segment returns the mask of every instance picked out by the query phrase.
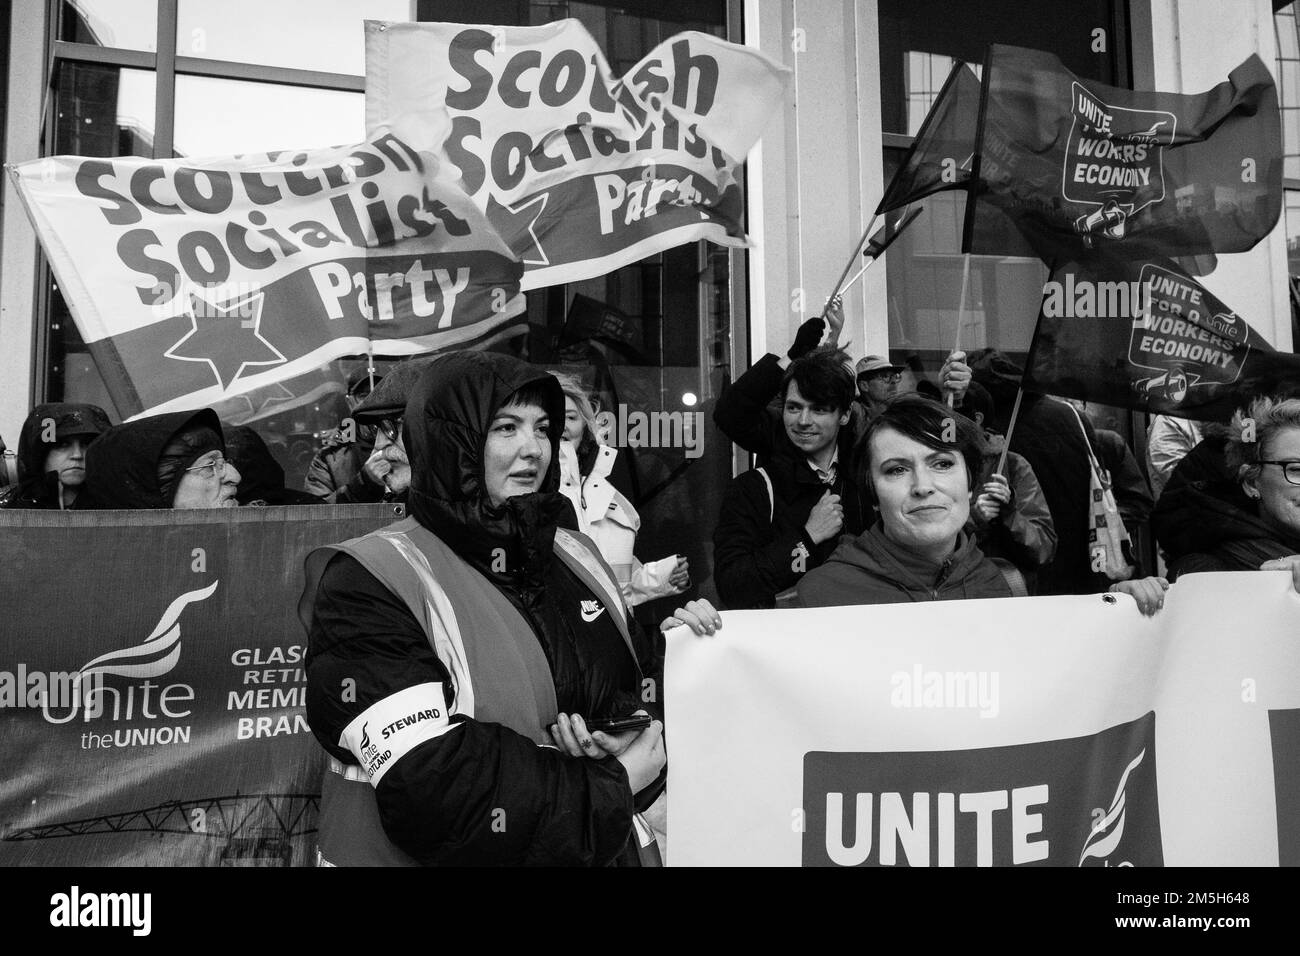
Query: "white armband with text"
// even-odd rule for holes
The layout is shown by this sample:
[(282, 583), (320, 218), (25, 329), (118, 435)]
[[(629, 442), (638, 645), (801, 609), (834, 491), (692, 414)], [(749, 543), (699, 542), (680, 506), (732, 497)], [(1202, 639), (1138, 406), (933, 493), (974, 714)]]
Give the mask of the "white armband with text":
[(388, 769), (419, 744), (442, 735), (455, 727), (450, 721), (445, 699), (444, 685), (440, 682), (427, 682), (406, 688), (371, 705), (345, 728), (339, 739), (339, 746), (347, 749), (356, 757), (372, 785), (376, 788)]

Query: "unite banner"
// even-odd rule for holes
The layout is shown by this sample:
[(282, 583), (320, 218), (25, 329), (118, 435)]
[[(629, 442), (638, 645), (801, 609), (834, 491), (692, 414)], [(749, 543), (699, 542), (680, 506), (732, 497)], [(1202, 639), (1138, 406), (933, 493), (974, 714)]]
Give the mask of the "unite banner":
[(295, 609), (303, 587), (303, 558), (313, 547), (366, 533), (394, 519), (391, 505), (356, 505), (325, 508), (277, 507), (208, 511), (132, 511), (76, 512), (0, 511), (0, 538), (5, 542), (6, 570), (0, 577), (0, 613), (5, 637), (0, 654), (0, 864), (78, 866), (284, 866), (313, 864), (324, 754), (305, 721), (305, 637)]
[(936, 866), (1046, 865), (1063, 866), (1300, 865), (1300, 599), (1285, 571), (1194, 574), (1178, 580), (1157, 616), (1144, 619), (1126, 594), (723, 613), (724, 627), (711, 638), (680, 628), (669, 634), (665, 694), (669, 735), (669, 862), (673, 865)]
[(339, 356), (354, 354), (405, 355), (452, 347), (471, 347), (510, 332), (523, 333), (522, 267), (434, 155), (422, 155), (392, 135), (350, 146), (199, 159), (52, 157), (11, 167), (12, 175), (80, 332), (120, 412), (128, 418), (221, 403), (311, 373)]
[(441, 151), (462, 176), (461, 184), (525, 266), (524, 290), (595, 277), (670, 247), (703, 238), (726, 245), (745, 246), (740, 165), (781, 102), (791, 70), (750, 49), (698, 32), (683, 32), (663, 42), (616, 80), (598, 45), (578, 20), (569, 19), (534, 27), (471, 26), (462, 24), (366, 22), (366, 115), (368, 136), (393, 132), (422, 151)]

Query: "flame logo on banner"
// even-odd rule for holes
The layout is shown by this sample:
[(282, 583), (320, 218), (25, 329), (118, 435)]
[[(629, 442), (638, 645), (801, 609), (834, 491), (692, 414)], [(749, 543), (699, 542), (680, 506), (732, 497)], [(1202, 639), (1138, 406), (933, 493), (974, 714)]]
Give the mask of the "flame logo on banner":
[(219, 582), (215, 581), (208, 587), (183, 594), (171, 602), (150, 635), (139, 645), (107, 653), (88, 662), (79, 670), (79, 679), (98, 674), (144, 679), (159, 676), (170, 671), (179, 660), (181, 631), (178, 621), (182, 611), (188, 604), (206, 599), (214, 593)]
[(1146, 754), (1144, 748), (1127, 767), (1121, 777), (1115, 795), (1105, 816), (1094, 824), (1085, 842), (1078, 865), (1082, 866), (1084, 861), (1090, 857), (1105, 858), (1115, 849), (1123, 835), (1126, 797), (1125, 788), (1128, 779), (1133, 770), (1140, 764)]

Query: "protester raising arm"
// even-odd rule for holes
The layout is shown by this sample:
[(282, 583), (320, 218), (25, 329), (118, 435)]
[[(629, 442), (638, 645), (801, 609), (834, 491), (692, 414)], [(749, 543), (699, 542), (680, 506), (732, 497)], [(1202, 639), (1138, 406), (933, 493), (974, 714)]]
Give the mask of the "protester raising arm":
[(785, 359), (771, 353), (764, 356), (735, 381), (725, 386), (714, 409), (714, 421), (725, 436), (741, 448), (758, 456), (761, 462), (778, 450), (793, 451), (786, 437), (779, 410), (771, 407), (772, 401), (778, 396), (783, 375), (790, 362), (801, 357), (816, 348), (826, 334), (828, 317), (833, 330), (837, 330), (843, 323), (841, 302), (837, 296), (827, 305), (827, 319), (820, 316), (809, 319), (800, 326)]

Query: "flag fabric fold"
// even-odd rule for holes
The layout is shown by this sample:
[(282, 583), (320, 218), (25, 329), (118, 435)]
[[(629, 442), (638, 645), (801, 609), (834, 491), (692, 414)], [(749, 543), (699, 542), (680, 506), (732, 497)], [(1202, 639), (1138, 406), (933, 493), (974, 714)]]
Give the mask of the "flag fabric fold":
[(956, 62), (900, 166), (892, 178), (876, 211), (877, 216), (943, 190), (965, 188), (970, 184), (981, 90), (980, 81), (968, 64)]

